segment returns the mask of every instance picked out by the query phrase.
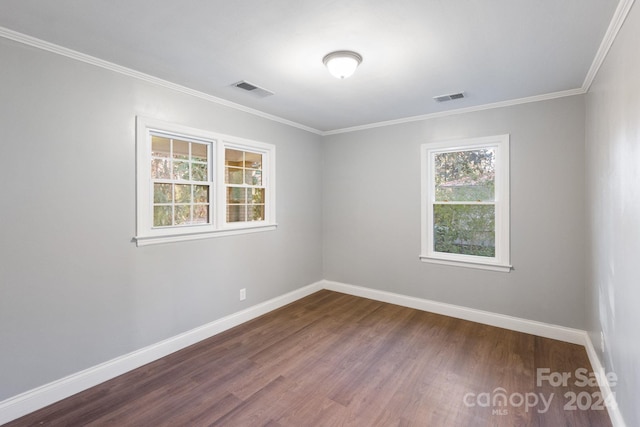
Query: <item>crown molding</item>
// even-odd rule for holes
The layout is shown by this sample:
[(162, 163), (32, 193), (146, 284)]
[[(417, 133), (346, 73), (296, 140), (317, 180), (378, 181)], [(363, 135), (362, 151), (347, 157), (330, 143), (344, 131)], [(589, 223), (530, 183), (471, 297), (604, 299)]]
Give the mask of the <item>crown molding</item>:
[(86, 63), (147, 82), (156, 85), (189, 95), (273, 121), (316, 134), (321, 135), (322, 131), (277, 116), (220, 98), (144, 73), (95, 57), (33, 37), (0, 26), (0, 37), (57, 54)]
[(581, 88), (567, 90), (539, 95), (498, 102), (439, 112), (380, 122), (340, 129), (322, 132), (321, 135), (325, 136), (358, 131), (412, 122), (421, 121), (473, 112), (493, 109), (517, 105), (554, 99), (559, 98), (584, 94), (586, 92)]
[(122, 66), (27, 35), (6, 28), (0, 27), (0, 36), (11, 40), (103, 68), (160, 86), (231, 108), (322, 136), (327, 136), (432, 119), (541, 101), (583, 94), (587, 93), (605, 59), (635, 0), (620, 0), (607, 30), (581, 88), (573, 89), (481, 105), (414, 116), (327, 131), (323, 131), (239, 104), (220, 98), (144, 73)]
[(632, 6), (635, 0), (620, 0), (607, 30), (583, 83), (582, 88), (585, 93), (588, 92), (596, 76), (606, 57), (616, 38), (618, 33), (627, 17)]

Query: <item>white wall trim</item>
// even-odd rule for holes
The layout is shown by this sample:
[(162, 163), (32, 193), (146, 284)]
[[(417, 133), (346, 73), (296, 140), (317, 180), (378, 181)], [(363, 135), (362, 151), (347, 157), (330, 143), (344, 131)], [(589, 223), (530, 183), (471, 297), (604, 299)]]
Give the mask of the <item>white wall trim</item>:
[(572, 89), (527, 97), (433, 113), (327, 131), (323, 131), (255, 109), (217, 97), (141, 72), (30, 36), (0, 26), (0, 36), (20, 43), (74, 59), (154, 84), (203, 99), (260, 117), (287, 125), (322, 136), (326, 136), (400, 124), (480, 111), (583, 94), (588, 91), (595, 77), (625, 20), (635, 0), (620, 0), (607, 30), (581, 88)]
[(581, 345), (585, 345), (586, 331), (530, 320), (440, 302), (357, 286), (325, 280), (321, 282), (323, 288), (329, 290), (389, 303), (434, 313), (502, 328)]
[(2, 27), (0, 27), (0, 36), (20, 43), (70, 58), (112, 71), (118, 73), (202, 99), (276, 122), (290, 126), (319, 135), (323, 134), (319, 130), (258, 110), (217, 97), (144, 73), (104, 60), (27, 35)]
[(582, 89), (584, 93), (588, 92), (598, 72), (614, 42), (616, 37), (628, 15), (631, 8), (635, 0), (620, 0), (607, 30), (589, 70), (582, 85)]
[(585, 348), (590, 362), (597, 379), (604, 401), (608, 403), (607, 408), (613, 427), (627, 427), (618, 405), (614, 394), (606, 377), (606, 372), (600, 360), (590, 337), (588, 333), (585, 332)]
[(565, 97), (584, 94), (586, 92), (581, 88), (573, 89), (516, 99), (456, 109), (392, 120), (345, 128), (322, 132), (321, 135), (325, 136), (358, 131), (419, 121), (422, 121), (456, 115), (517, 105), (548, 100)]
[(609, 384), (606, 378), (604, 369), (599, 359), (589, 336), (586, 331), (549, 324), (465, 307), (387, 292), (333, 281), (323, 280), (321, 284), (324, 289), (416, 309), (502, 328), (567, 342), (584, 346), (594, 373), (596, 373), (602, 395), (606, 402), (610, 402), (607, 408), (613, 427), (626, 427), (625, 423)]
[(55, 381), (0, 402), (0, 425), (6, 423), (113, 378), (201, 341), (295, 301), (322, 289), (322, 282), (317, 282), (256, 305), (157, 343)]
[(480, 111), (583, 94), (587, 93), (627, 16), (635, 0), (620, 0), (618, 5), (581, 88), (567, 90), (487, 104), (421, 115), (351, 127), (327, 131), (323, 131), (214, 96), (144, 73), (30, 36), (0, 26), (0, 37), (64, 56), (167, 88), (277, 122), (322, 136), (326, 136), (400, 124)]
[(154, 361), (281, 307), (323, 289), (375, 300), (493, 326), (563, 341), (584, 346), (594, 371), (598, 373), (598, 382), (605, 399), (609, 398), (612, 404), (607, 408), (614, 427), (627, 427), (604, 374), (604, 370), (587, 332), (579, 330), (455, 305), (327, 280), (317, 282), (227, 316), (202, 326), (63, 378), (0, 402), (0, 425), (11, 421), (120, 375)]
[(620, 0), (597, 52), (584, 80), (582, 86), (579, 88), (555, 92), (476, 106), (427, 114), (351, 127), (321, 132), (320, 135), (325, 136), (358, 131), (381, 127), (445, 117), (454, 115), (486, 110), (523, 104), (554, 99), (564, 97), (578, 95), (587, 93), (614, 42), (616, 37), (628, 15), (635, 0)]

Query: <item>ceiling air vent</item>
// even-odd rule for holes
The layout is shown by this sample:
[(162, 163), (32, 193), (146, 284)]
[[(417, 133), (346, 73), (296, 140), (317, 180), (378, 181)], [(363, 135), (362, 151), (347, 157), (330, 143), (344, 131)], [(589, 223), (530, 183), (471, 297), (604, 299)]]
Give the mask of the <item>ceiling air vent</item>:
[(437, 102), (442, 102), (454, 100), (459, 99), (461, 99), (465, 97), (464, 92), (458, 92), (460, 93), (447, 94), (433, 97), (433, 99)]
[(243, 80), (235, 83), (231, 86), (241, 89), (254, 96), (261, 98), (269, 96), (274, 95), (274, 93), (268, 90), (255, 85), (249, 82)]

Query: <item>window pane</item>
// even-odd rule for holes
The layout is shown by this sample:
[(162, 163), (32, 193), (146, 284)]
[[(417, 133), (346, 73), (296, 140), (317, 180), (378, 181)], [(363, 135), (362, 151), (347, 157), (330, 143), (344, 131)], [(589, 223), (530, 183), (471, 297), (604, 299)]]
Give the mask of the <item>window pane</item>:
[(205, 144), (193, 143), (191, 144), (192, 156), (192, 160), (196, 161), (207, 162), (207, 145)]
[(152, 135), (152, 156), (157, 157), (164, 157), (168, 158), (170, 154), (170, 139)]
[(172, 206), (154, 206), (154, 214), (153, 223), (155, 227), (166, 226), (172, 226)]
[(495, 184), (495, 148), (485, 148), (476, 150), (449, 152), (435, 154), (435, 196), (437, 201), (493, 201)]
[(250, 188), (246, 191), (248, 191), (247, 197), (248, 203), (259, 204), (263, 204), (264, 202), (264, 194), (265, 190), (263, 189), (254, 188)]
[(154, 183), (154, 203), (172, 203), (172, 184), (160, 184)]
[(209, 223), (209, 206), (207, 205), (197, 205), (195, 206), (194, 207), (194, 215), (193, 222), (197, 224)]
[(226, 169), (225, 167), (225, 182), (229, 184), (243, 184), (243, 170), (241, 169), (227, 167)]
[(192, 180), (195, 181), (207, 181), (207, 164), (192, 163), (191, 168), (192, 166)]
[(175, 206), (175, 225), (185, 224), (189, 224), (191, 221), (191, 205), (181, 205), (179, 206)]
[(175, 203), (191, 203), (191, 185), (176, 184), (174, 187), (175, 191)]
[(236, 150), (229, 149), (225, 149), (225, 166), (243, 167), (243, 156), (244, 152)]
[(433, 208), (434, 226), (434, 251), (439, 252), (472, 255), (488, 257), (495, 257), (495, 205), (448, 205), (434, 204)]
[(227, 203), (231, 203), (236, 204), (240, 203), (244, 204), (247, 202), (246, 197), (246, 189), (239, 187), (228, 187), (227, 190)]
[(248, 206), (248, 217), (249, 215), (248, 221), (260, 221), (264, 220), (264, 205), (250, 205), (252, 206)]
[(205, 185), (196, 185), (194, 189), (194, 202), (197, 203), (208, 203), (209, 201), (209, 187)]
[(169, 160), (161, 159), (152, 159), (151, 172), (151, 179), (170, 179), (170, 164)]
[(246, 168), (259, 169), (263, 168), (262, 167), (262, 155), (257, 153), (247, 152), (245, 152), (245, 164), (244, 164)]
[(173, 179), (180, 180), (189, 180), (189, 162), (181, 161), (173, 161)]
[(231, 223), (232, 222), (242, 222), (246, 221), (246, 205), (227, 205), (227, 222)]
[(189, 158), (189, 142), (173, 139), (173, 158), (177, 159), (181, 159), (188, 160)]
[(245, 170), (245, 183), (249, 185), (262, 185), (262, 171), (258, 170)]

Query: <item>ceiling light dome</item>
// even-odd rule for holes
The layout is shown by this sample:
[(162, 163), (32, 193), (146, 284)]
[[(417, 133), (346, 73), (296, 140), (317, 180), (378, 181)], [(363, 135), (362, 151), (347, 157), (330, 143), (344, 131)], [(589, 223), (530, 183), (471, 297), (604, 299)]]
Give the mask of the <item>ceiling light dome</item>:
[(331, 74), (337, 78), (342, 79), (350, 77), (355, 71), (358, 66), (362, 61), (362, 56), (355, 52), (351, 51), (336, 51), (326, 55), (323, 59), (323, 62)]

